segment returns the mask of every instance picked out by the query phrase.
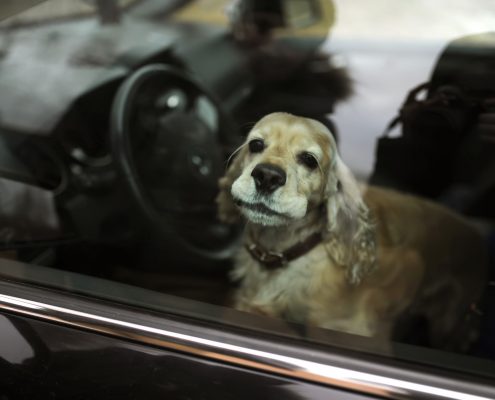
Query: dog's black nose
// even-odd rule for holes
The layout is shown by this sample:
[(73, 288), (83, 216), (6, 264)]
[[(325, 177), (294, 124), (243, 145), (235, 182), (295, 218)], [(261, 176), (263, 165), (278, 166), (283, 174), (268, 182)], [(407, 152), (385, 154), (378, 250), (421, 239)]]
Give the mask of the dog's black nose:
[(251, 174), (255, 182), (256, 188), (258, 192), (265, 193), (272, 193), (278, 188), (282, 186), (286, 183), (286, 174), (283, 169), (273, 164), (261, 163), (256, 166), (253, 170)]

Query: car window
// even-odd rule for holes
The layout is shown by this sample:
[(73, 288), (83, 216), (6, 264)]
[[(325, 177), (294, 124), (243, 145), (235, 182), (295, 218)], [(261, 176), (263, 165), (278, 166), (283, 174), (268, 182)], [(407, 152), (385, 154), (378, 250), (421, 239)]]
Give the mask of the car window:
[(361, 354), (371, 353), (473, 375), (494, 376), (495, 262), (495, 135), (493, 63), (495, 8), (490, 2), (360, 2), (301, 0), (166, 1), (162, 0), (60, 2), (48, 0), (14, 12), (5, 4), (0, 32), (0, 276), (9, 279), (169, 313), (315, 343), (331, 351), (344, 348)]

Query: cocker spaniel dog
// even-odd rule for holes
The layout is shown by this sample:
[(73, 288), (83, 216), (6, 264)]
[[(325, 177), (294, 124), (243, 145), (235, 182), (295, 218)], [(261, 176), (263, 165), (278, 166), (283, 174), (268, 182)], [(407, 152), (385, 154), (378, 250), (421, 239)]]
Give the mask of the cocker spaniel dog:
[(473, 303), (479, 299), (486, 281), (486, 263), (483, 243), (477, 231), (453, 212), (431, 202), (389, 190), (360, 186), (339, 156), (334, 139), (326, 127), (317, 121), (284, 113), (273, 113), (260, 120), (250, 132), (245, 143), (235, 152), (225, 176), (220, 179), (220, 192), (217, 198), (220, 218), (225, 222), (235, 222), (242, 215), (246, 221), (244, 245), (238, 253), (232, 277), (240, 282), (235, 301), (236, 309), (361, 335), (390, 338), (396, 320), (404, 311), (427, 318), (429, 335), (439, 345), (457, 328)]

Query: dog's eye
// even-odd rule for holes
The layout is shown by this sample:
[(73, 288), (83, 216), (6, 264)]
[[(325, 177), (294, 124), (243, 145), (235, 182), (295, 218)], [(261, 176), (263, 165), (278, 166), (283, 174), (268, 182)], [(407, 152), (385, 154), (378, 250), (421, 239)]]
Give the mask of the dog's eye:
[(263, 151), (265, 146), (264, 141), (260, 139), (254, 139), (249, 142), (249, 149), (251, 153), (258, 153)]
[(307, 152), (303, 152), (298, 155), (298, 160), (307, 167), (312, 170), (316, 169), (318, 165), (318, 163), (316, 159), (312, 154)]

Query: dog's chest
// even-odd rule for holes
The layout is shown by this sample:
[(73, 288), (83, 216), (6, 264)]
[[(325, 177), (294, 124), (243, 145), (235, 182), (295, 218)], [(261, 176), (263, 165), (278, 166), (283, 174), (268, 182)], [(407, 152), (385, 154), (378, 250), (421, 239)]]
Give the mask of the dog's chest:
[(253, 259), (249, 253), (244, 250), (239, 254), (236, 265), (232, 274), (233, 278), (241, 281), (241, 286), (237, 298), (237, 308), (248, 311), (254, 311), (277, 317), (281, 317), (300, 322), (304, 322), (318, 287), (319, 278), (327, 266), (327, 256), (322, 246), (318, 246), (303, 256), (277, 269), (269, 269)]

